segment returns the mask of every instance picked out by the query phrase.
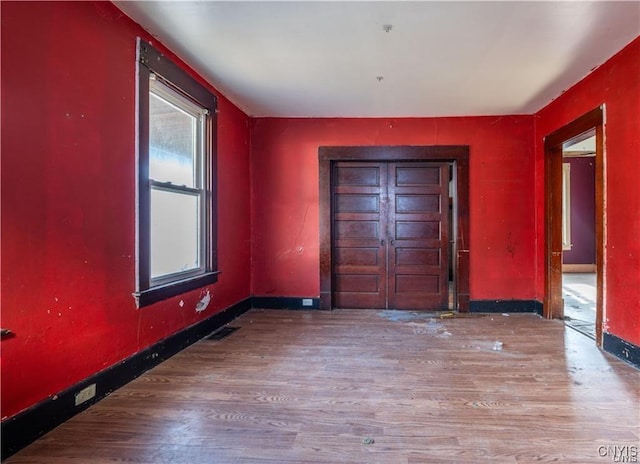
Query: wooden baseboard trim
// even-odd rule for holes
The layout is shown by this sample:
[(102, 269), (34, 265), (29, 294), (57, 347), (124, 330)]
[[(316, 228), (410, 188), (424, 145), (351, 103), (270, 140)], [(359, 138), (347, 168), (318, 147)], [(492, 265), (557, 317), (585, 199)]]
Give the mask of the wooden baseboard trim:
[(473, 313), (535, 313), (542, 316), (542, 303), (536, 300), (471, 300), (469, 303), (469, 311)]
[[(14, 454), (51, 430), (152, 368), (228, 323), (251, 308), (251, 299), (247, 298), (204, 320), (162, 340), (118, 363), (104, 370), (2, 422), (0, 431), (1, 437), (1, 459), (3, 460)], [(75, 394), (92, 384), (96, 384), (96, 394), (94, 398), (79, 405), (75, 406)]]
[(624, 340), (610, 333), (604, 332), (603, 335), (603, 344), (602, 346), (603, 350), (613, 355), (636, 368), (636, 369), (640, 369), (640, 347)]
[(595, 264), (562, 264), (562, 273), (595, 273), (597, 269)]

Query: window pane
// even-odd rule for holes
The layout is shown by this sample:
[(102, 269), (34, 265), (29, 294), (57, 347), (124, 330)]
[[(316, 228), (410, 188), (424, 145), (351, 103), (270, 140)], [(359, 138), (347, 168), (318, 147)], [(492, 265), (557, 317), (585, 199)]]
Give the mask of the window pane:
[(196, 159), (196, 138), (197, 118), (179, 109), (164, 99), (154, 93), (150, 93), (149, 107), (149, 151), (150, 165), (149, 174), (151, 179), (163, 182), (171, 182), (177, 185), (185, 185), (189, 187), (194, 187)]
[(199, 250), (199, 197), (191, 195), (152, 189), (151, 194), (151, 276), (155, 277), (188, 270), (200, 267)]

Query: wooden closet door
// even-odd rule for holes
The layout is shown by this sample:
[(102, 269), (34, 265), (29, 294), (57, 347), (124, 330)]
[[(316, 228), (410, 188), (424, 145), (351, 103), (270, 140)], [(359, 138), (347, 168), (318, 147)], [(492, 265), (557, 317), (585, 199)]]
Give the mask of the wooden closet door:
[(446, 309), (448, 305), (449, 195), (449, 163), (428, 162), (414, 163), (389, 163), (388, 186), (389, 203), (388, 232), (389, 241), (388, 256), (388, 308), (413, 310), (426, 309)]
[(338, 308), (386, 308), (387, 301), (386, 288), (386, 235), (387, 213), (386, 209), (387, 171), (385, 163), (367, 162), (339, 162), (334, 164), (332, 171), (332, 216), (333, 258), (333, 305)]

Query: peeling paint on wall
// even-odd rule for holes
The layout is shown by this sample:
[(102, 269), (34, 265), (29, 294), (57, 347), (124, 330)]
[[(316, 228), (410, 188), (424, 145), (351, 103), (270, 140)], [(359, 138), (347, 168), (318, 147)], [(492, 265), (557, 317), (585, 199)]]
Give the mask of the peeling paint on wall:
[(199, 313), (199, 312), (203, 312), (208, 306), (211, 300), (211, 295), (208, 289), (205, 294), (196, 305), (195, 311)]
[[(207, 316), (217, 306), (228, 307), (250, 296), (250, 205), (248, 116), (218, 93), (220, 135), (218, 190), (226, 195), (218, 203), (218, 231), (219, 267), (226, 275), (215, 288), (209, 287), (213, 300), (202, 314), (193, 311), (207, 288), (192, 291), (186, 295), (157, 302), (146, 310), (137, 310), (131, 294), (135, 269), (135, 202), (131, 200), (136, 181), (129, 168), (134, 166), (134, 102), (136, 82), (133, 78), (136, 37), (154, 39), (110, 2), (39, 3), (26, 5), (21, 2), (2, 3), (2, 114), (12, 114), (12, 118), (3, 118), (2, 127), (11, 137), (2, 137), (2, 152), (25, 155), (2, 157), (2, 191), (2, 217), (12, 217), (21, 227), (2, 227), (2, 265), (11, 270), (11, 279), (2, 282), (2, 323), (19, 335), (2, 343), (2, 367), (1, 415), (10, 417), (48, 398), (52, 391), (62, 391), (184, 329)], [(64, 62), (64, 79), (53, 79), (47, 86), (38, 85), (39, 79), (24, 63), (39, 62), (41, 74), (57, 73), (57, 63)], [(77, 194), (88, 190), (110, 193), (110, 201), (96, 209), (86, 195)], [(34, 127), (49, 128), (37, 137), (25, 135), (31, 129), (21, 122), (27, 117)], [(110, 71), (92, 75), (90, 82), (84, 77), (87, 66)], [(177, 58), (176, 65), (204, 83), (198, 74)], [(26, 176), (31, 179), (30, 194), (21, 196)], [(31, 352), (56, 352), (45, 360)], [(63, 170), (73, 181), (51, 174)], [(31, 291), (25, 291), (23, 282), (35, 281)], [(27, 93), (16, 91), (23, 85), (35, 90)], [(92, 163), (83, 162), (92, 149)], [(31, 111), (42, 104), (47, 111)], [(100, 136), (108, 125), (109, 137)], [(164, 53), (168, 49), (155, 40)]]

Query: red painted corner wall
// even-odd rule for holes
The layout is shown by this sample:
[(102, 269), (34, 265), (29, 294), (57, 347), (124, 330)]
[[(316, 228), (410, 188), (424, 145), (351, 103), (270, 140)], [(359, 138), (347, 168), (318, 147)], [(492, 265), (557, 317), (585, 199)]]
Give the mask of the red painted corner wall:
[[(596, 70), (535, 115), (536, 162), (537, 234), (544, 238), (544, 156), (543, 137), (574, 120), (583, 114), (601, 105), (605, 107), (604, 149), (605, 163), (605, 220), (604, 293), (605, 309), (603, 330), (636, 345), (640, 345), (640, 124), (640, 36)], [(544, 263), (544, 244), (542, 240), (538, 244), (538, 265), (541, 270)], [(537, 294), (542, 295), (544, 291), (543, 273), (538, 273)]]
[(213, 301), (202, 314), (194, 311), (203, 289), (138, 310), (131, 295), (135, 280), (135, 124), (135, 47), (137, 35), (154, 42), (144, 31), (108, 2), (1, 2), (2, 165), (1, 170), (2, 327), (10, 328), (17, 336), (2, 341), (1, 417), (9, 417), (150, 345), (249, 296), (249, 133), (247, 116), (222, 97), (220, 101), (218, 161), (220, 198), (219, 203), (219, 262), (222, 273), (219, 283), (208, 287)]
[(325, 145), (470, 145), (470, 256), (471, 264), (470, 287), (472, 299), (535, 299), (535, 257), (533, 123), (533, 116), (504, 116), (500, 117), (475, 117), (406, 119), (252, 119), (251, 189), (252, 215), (252, 294), (258, 296), (319, 296), (319, 192), (318, 147)]

